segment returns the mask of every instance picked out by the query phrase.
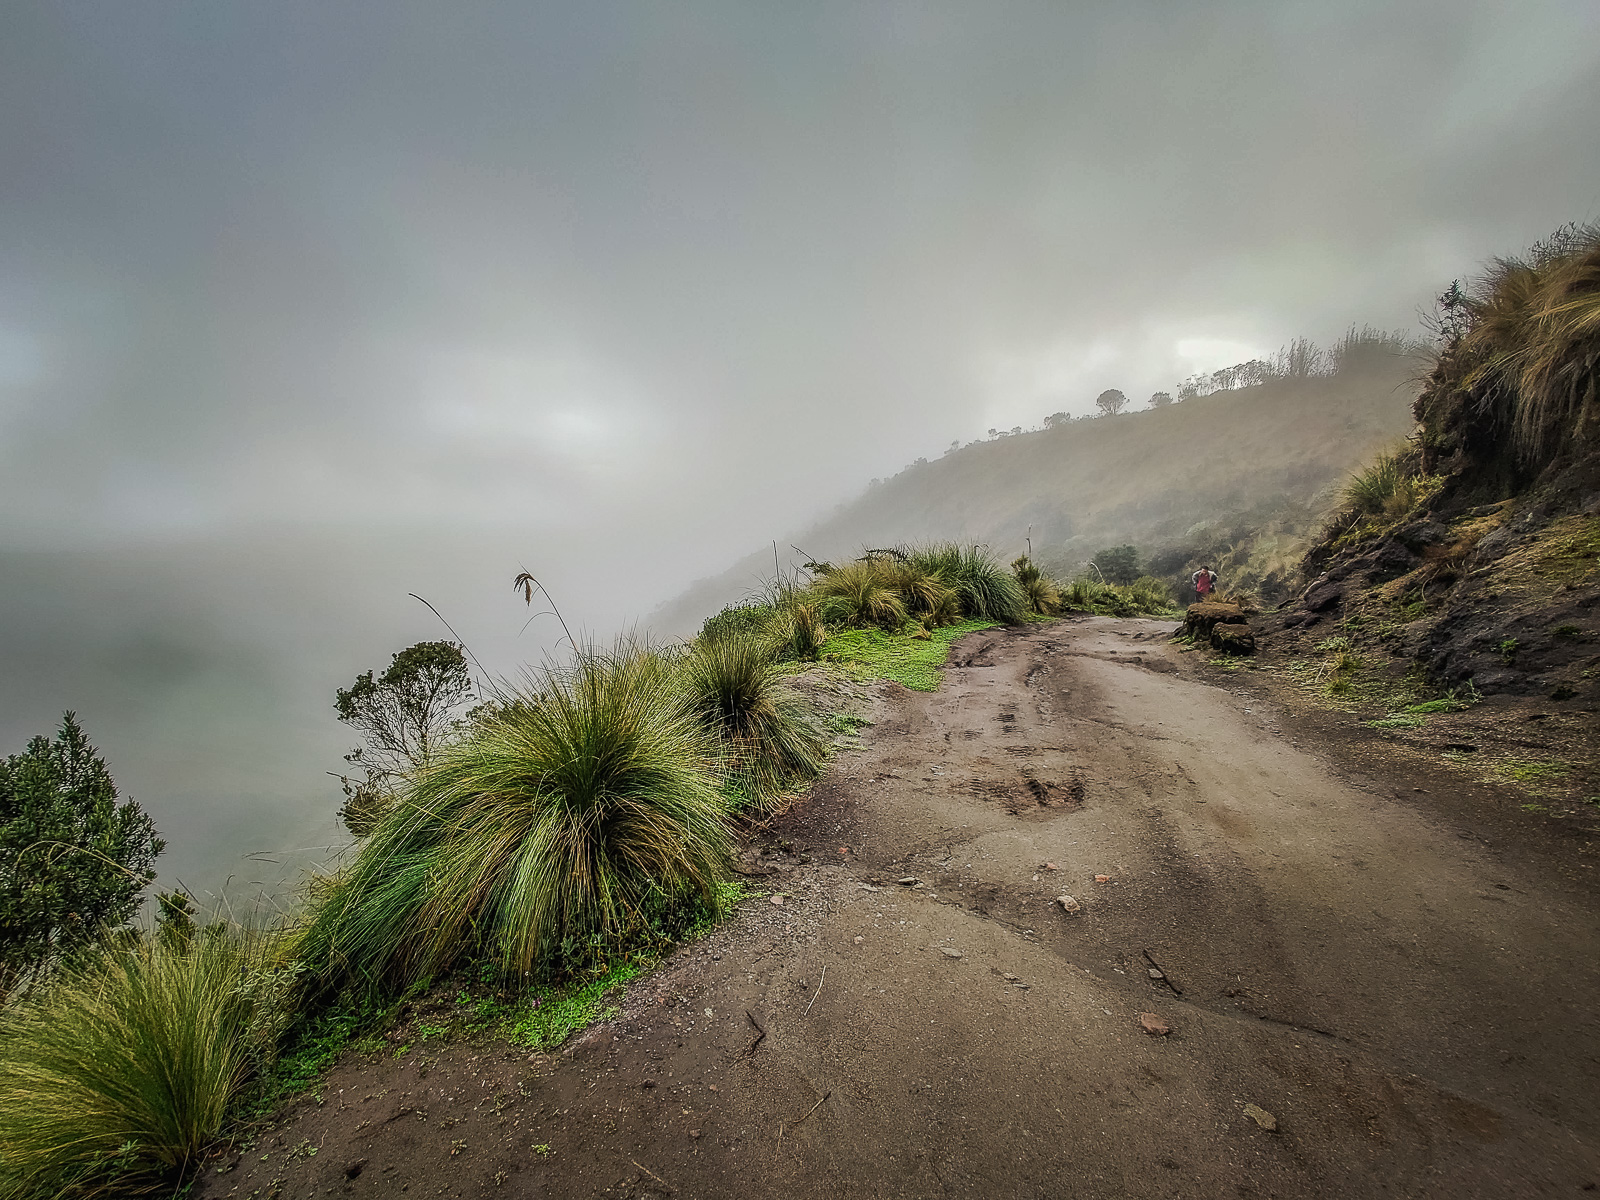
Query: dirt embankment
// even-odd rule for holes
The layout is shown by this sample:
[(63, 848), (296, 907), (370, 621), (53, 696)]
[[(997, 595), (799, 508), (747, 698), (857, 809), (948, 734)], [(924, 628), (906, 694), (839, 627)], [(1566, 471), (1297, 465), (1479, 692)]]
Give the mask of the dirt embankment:
[(878, 692), (861, 751), (843, 756), (745, 867), (769, 894), (748, 902), (735, 920), (629, 989), (620, 1014), (557, 1055), (527, 1057), (501, 1045), (455, 1046), (424, 1058), (346, 1059), (322, 1089), (199, 1189), (207, 1198), (321, 1195), (706, 1197), (1575, 1195), (1600, 1183), (1600, 934), (1596, 839), (1551, 835), (1507, 817), (1492, 785), (1470, 785), (1379, 740), (1279, 706), (1250, 675), (1213, 687), (1165, 640), (1171, 624), (1094, 619), (973, 635), (959, 644), (939, 693)]

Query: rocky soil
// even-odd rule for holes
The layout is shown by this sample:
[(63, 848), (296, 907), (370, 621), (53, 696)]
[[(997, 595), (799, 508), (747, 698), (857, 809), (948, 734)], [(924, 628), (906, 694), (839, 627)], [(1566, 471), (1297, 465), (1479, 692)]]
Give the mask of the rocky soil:
[(1600, 1184), (1600, 881), (1600, 830), (1528, 819), (1510, 785), (1479, 782), (1298, 700), (1298, 692), (1263, 673), (1224, 673), (1167, 643), (1171, 624), (1096, 618), (976, 634), (959, 643), (937, 694), (877, 688), (861, 750), (845, 754), (745, 862), (762, 891), (732, 921), (629, 988), (620, 1013), (553, 1056), (461, 1043), (423, 1056), (347, 1056), (321, 1089), (201, 1181), (201, 1197), (321, 1196), (848, 1197), (1578, 1196)]

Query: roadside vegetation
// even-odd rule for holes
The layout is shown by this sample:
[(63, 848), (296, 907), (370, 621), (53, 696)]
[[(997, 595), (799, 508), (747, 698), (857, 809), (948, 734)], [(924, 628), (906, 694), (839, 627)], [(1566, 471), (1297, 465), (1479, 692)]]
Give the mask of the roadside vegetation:
[(71, 962), (0, 1011), (0, 1196), (92, 1195), (114, 1186), (120, 1195), (182, 1179), (218, 1135), (243, 1084), (270, 1063), (291, 1014), (292, 969), (283, 965), (273, 938), (233, 928), (216, 928), (187, 939), (129, 933)]
[(1319, 537), (1302, 562), (1303, 595), (1280, 616), (1288, 674), (1320, 697), (1360, 715), (1368, 726), (1483, 781), (1514, 785), (1532, 797), (1523, 809), (1561, 820), (1594, 816), (1600, 768), (1591, 726), (1600, 680), (1600, 521), (1593, 504), (1600, 485), (1600, 227), (1572, 225), (1517, 255), (1493, 260), (1478, 278), (1454, 283), (1439, 297), (1434, 326), (1436, 340), (1414, 409), (1416, 424), (1408, 439), (1382, 450), (1350, 474)]
[(120, 802), (104, 764), (70, 714), (58, 739), (38, 739), (0, 766), (3, 946), (8, 995), (0, 1006), (0, 1197), (38, 1197), (179, 1187), (216, 1139), (307, 1088), (349, 1047), (409, 1054), (431, 1039), (489, 1034), (545, 1050), (609, 1011), (613, 993), (684, 940), (702, 935), (744, 898), (731, 867), (737, 824), (765, 819), (817, 776), (835, 743), (853, 736), (861, 719), (822, 710), (802, 676), (895, 677), (930, 688), (953, 640), (970, 630), (1037, 617), (1023, 584), (976, 547), (940, 545), (875, 553), (802, 580), (775, 580), (762, 602), (717, 614), (689, 644), (583, 647), (507, 686), (473, 684), (462, 646), (422, 642), (337, 693), (335, 711), (363, 740), (346, 758), (344, 821), (359, 840), (337, 871), (309, 882), (296, 909), (269, 932), (202, 918), (183, 894), (158, 896), (149, 923), (129, 925), (162, 844), (137, 804)]

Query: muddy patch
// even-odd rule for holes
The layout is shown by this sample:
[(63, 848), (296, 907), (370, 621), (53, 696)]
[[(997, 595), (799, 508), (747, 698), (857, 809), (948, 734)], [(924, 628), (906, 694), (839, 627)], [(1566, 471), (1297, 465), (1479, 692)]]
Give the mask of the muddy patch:
[(1010, 780), (973, 780), (968, 786), (968, 793), (983, 802), (998, 804), (1013, 816), (1020, 816), (1077, 809), (1084, 805), (1085, 787), (1082, 777), (1076, 774), (1060, 781), (1021, 776)]

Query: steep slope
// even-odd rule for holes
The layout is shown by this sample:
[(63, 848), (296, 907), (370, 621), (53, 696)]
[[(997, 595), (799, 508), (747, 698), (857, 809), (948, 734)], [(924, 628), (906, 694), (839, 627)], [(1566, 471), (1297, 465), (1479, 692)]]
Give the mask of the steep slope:
[(1415, 405), (1416, 428), (1409, 450), (1375, 463), (1362, 473), (1346, 507), (1305, 561), (1310, 586), (1277, 620), (1293, 640), (1323, 640), (1335, 632), (1360, 648), (1385, 650), (1399, 664), (1420, 666), (1434, 683), (1476, 692), (1534, 696), (1591, 708), (1600, 697), (1600, 398), (1600, 228), (1568, 228), (1522, 257), (1497, 260), (1481, 280), (1444, 296), (1437, 361)]
[[(784, 561), (846, 557), (868, 546), (941, 538), (987, 543), (1004, 560), (1022, 552), (1030, 536), (1035, 559), (1058, 576), (1072, 577), (1097, 550), (1131, 542), (1155, 570), (1176, 579), (1201, 555), (1219, 559), (1225, 585), (1260, 587), (1269, 597), (1283, 587), (1349, 471), (1407, 432), (1419, 363), (1388, 344), (1342, 355), (1335, 374), (1276, 379), (1138, 412), (1071, 422), (961, 447), (934, 461), (919, 461), (806, 530), (776, 538)], [(726, 573), (698, 583), (654, 614), (649, 624), (661, 632), (689, 632), (708, 614), (751, 593), (774, 570), (771, 548), (744, 558)]]

